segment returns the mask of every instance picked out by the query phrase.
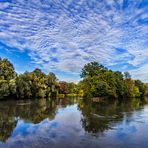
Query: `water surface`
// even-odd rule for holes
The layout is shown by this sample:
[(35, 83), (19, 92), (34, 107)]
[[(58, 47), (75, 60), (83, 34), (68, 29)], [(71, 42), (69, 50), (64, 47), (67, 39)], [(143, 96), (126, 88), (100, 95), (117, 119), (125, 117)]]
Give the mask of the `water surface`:
[(70, 98), (65, 99), (47, 100), (32, 100), (23, 101), (25, 100), (13, 101), (0, 101), (0, 148), (20, 148), (18, 147), (25, 148), (48, 148), (46, 147), (55, 148), (85, 148), (114, 147), (131, 148), (148, 147), (148, 106), (141, 102), (135, 99), (125, 102), (114, 101), (110, 102), (98, 103), (81, 100), (83, 99)]

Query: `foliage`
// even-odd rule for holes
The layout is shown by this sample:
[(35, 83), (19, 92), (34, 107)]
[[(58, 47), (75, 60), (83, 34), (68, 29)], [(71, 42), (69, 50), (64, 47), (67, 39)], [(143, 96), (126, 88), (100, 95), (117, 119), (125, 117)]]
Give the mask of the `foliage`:
[(1, 99), (10, 95), (9, 86), (9, 85), (8, 81), (4, 80), (0, 80), (0, 99)]
[(145, 96), (148, 97), (148, 83), (146, 83), (145, 86)]
[(16, 76), (16, 71), (15, 73), (14, 68), (12, 64), (6, 59), (1, 59), (0, 57), (0, 80), (10, 80), (15, 78)]
[(75, 83), (71, 82), (69, 83), (64, 81), (60, 81), (59, 84), (59, 93), (62, 94), (66, 94), (64, 95), (71, 94), (78, 94), (78, 92), (77, 85)]
[(23, 74), (18, 76), (16, 80), (17, 92), (17, 97), (20, 98), (33, 98), (31, 97), (38, 98), (42, 98), (51, 97), (53, 93), (57, 93), (56, 86), (56, 79), (55, 75), (50, 73), (47, 75), (46, 75), (39, 69), (35, 69), (34, 71), (29, 73), (30, 72), (26, 72)]
[(127, 72), (124, 73), (124, 76), (121, 72), (109, 70), (102, 65), (101, 65), (96, 62), (93, 62), (86, 64), (82, 70), (81, 76), (83, 79), (84, 80), (80, 81), (78, 86), (80, 87), (80, 90), (83, 90), (84, 96), (91, 97), (104, 97), (121, 98), (140, 97), (144, 97), (146, 89), (143, 83), (139, 80), (132, 80), (130, 74)]
[(96, 62), (93, 62), (86, 64), (82, 70), (82, 72), (80, 76), (82, 77), (80, 78), (85, 78), (89, 76), (91, 77), (95, 75), (98, 75), (98, 71), (102, 71), (102, 72), (107, 70), (107, 68), (106, 68), (102, 65)]
[(56, 74), (50, 73), (47, 75), (43, 73), (40, 69), (35, 69), (34, 71), (30, 72), (26, 72), (23, 74), (19, 74), (21, 75), (17, 76), (13, 66), (7, 59), (1, 59), (0, 57), (0, 98), (3, 99), (12, 96), (19, 98), (39, 98), (52, 97), (50, 96), (55, 95), (58, 93), (57, 86), (57, 82), (56, 84), (57, 79), (55, 75)]
[(58, 81), (55, 74), (50, 71), (47, 75), (37, 68), (31, 72), (26, 72), (17, 76), (13, 66), (7, 59), (0, 59), (0, 99), (4, 99), (10, 97), (14, 97), (19, 99), (22, 98), (44, 98), (70, 96), (76, 96), (99, 97), (123, 98), (132, 97), (143, 97), (148, 95), (148, 88), (147, 84), (143, 84), (140, 80), (132, 80), (130, 74), (127, 72), (124, 73), (124, 75), (120, 72), (116, 71), (116, 72), (108, 69), (102, 65), (96, 62), (87, 63), (82, 70), (81, 76), (82, 80), (77, 84), (72, 82)]
[(15, 94), (13, 93), (16, 93), (16, 87), (15, 83), (16, 73), (12, 64), (6, 59), (1, 59), (0, 57), (0, 99), (7, 97), (11, 95), (11, 96)]
[(135, 80), (135, 85), (139, 90), (140, 96), (143, 97), (144, 97), (146, 90), (146, 85), (145, 85), (139, 80)]

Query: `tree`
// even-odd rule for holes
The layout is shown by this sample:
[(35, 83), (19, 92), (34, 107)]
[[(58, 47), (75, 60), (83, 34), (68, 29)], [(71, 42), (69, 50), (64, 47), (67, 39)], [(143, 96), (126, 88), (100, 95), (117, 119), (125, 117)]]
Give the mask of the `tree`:
[(57, 83), (56, 81), (57, 79), (55, 75), (56, 74), (50, 73), (47, 75), (43, 73), (40, 69), (35, 69), (34, 71), (30, 72), (25, 72), (25, 73), (18, 76), (16, 80), (17, 90), (17, 97), (24, 98), (47, 98), (58, 95), (57, 94)]
[(143, 83), (139, 80), (135, 80), (135, 85), (139, 90), (141, 98), (142, 97), (144, 97), (146, 91), (146, 87), (145, 87), (144, 83)]
[(0, 80), (10, 80), (15, 78), (16, 77), (16, 73), (13, 66), (10, 62), (11, 61), (9, 61), (6, 59), (1, 59), (0, 57)]
[(91, 77), (98, 74), (99, 71), (102, 71), (103, 72), (107, 70), (107, 68), (106, 68), (102, 65), (96, 62), (90, 62), (92, 63), (85, 64), (84, 68), (83, 68), (80, 76), (82, 77), (80, 78), (84, 78), (90, 76)]
[(32, 95), (36, 98), (44, 98), (46, 95), (46, 82), (45, 84), (46, 80), (46, 75), (39, 69), (35, 69), (34, 71), (30, 73), (31, 77), (32, 86), (31, 84)]
[(145, 86), (145, 96), (148, 97), (148, 83), (144, 84)]
[(123, 99), (129, 97), (143, 97), (145, 94), (145, 87), (143, 83), (141, 81), (137, 80), (136, 81), (132, 80), (130, 74), (127, 72), (124, 73), (124, 76), (121, 72), (117, 71), (108, 70), (108, 69), (101, 65), (96, 62), (92, 62), (87, 64), (86, 64), (82, 70), (81, 76), (83, 79), (81, 82), (81, 89), (82, 89), (85, 96), (92, 97), (97, 97), (95, 96), (102, 97), (106, 97), (121, 98)]
[(10, 94), (9, 87), (9, 85), (8, 81), (4, 80), (0, 80), (0, 99), (2, 99), (9, 96)]
[(62, 94), (68, 94), (68, 87), (67, 82), (64, 81), (60, 81), (59, 84), (59, 93)]
[(16, 94), (17, 98), (31, 98), (32, 96), (32, 92), (31, 87), (32, 83), (30, 74), (27, 72), (25, 72), (25, 73), (18, 76), (16, 80), (16, 87), (17, 93)]
[(131, 79), (131, 76), (129, 72), (124, 72), (124, 75), (125, 79)]
[(11, 95), (11, 96), (15, 95), (16, 91), (16, 85), (15, 83), (16, 73), (12, 64), (6, 59), (1, 59), (0, 57), (0, 98), (5, 98)]
[(46, 93), (47, 97), (55, 97), (58, 93), (58, 85), (56, 81), (57, 81), (56, 75), (53, 73), (51, 72), (47, 75), (46, 80), (47, 89)]
[(68, 94), (77, 94), (78, 93), (77, 90), (77, 85), (75, 83), (71, 82), (67, 84), (68, 86)]
[(135, 97), (140, 97), (140, 95), (141, 95), (138, 87), (136, 86), (134, 86), (133, 89), (132, 96)]
[(94, 97), (104, 97), (109, 95), (109, 91), (108, 87), (109, 87), (107, 83), (104, 81), (97, 79), (95, 80), (94, 78), (93, 83), (91, 87), (91, 90), (90, 90), (92, 93)]
[(105, 67), (101, 65), (96, 62), (92, 62), (87, 64), (83, 67), (82, 74), (80, 74), (84, 77), (82, 81), (82, 82), (84, 86), (84, 94), (91, 96), (96, 96), (107, 97), (105, 96), (117, 98), (119, 97), (122, 98), (125, 96), (126, 91), (126, 87), (122, 73), (117, 71), (118, 72), (114, 72), (111, 70), (109, 70)]
[(59, 82), (54, 73), (50, 72), (47, 75), (37, 68), (31, 72), (26, 72), (17, 76), (13, 66), (7, 59), (0, 59), (0, 99), (11, 97), (22, 98), (42, 98), (57, 97), (58, 93), (68, 95), (81, 94), (82, 96), (91, 97), (104, 97), (121, 98), (123, 99), (129, 97), (143, 97), (148, 95), (148, 86), (139, 80), (133, 80), (128, 72), (125, 72), (124, 75), (118, 71), (113, 71), (108, 69), (102, 65), (96, 62), (87, 63), (82, 70), (81, 77), (83, 78), (78, 84), (65, 82), (64, 80)]

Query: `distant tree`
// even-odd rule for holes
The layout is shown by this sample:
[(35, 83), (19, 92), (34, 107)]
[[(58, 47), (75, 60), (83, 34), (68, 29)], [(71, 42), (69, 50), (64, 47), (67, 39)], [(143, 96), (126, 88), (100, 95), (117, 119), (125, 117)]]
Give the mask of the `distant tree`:
[(68, 94), (68, 87), (67, 82), (64, 81), (60, 81), (59, 84), (59, 93), (62, 94)]
[(106, 68), (102, 65), (96, 62), (90, 62), (92, 63), (85, 64), (84, 68), (83, 68), (80, 76), (82, 77), (80, 78), (84, 78), (90, 76), (91, 77), (98, 74), (99, 71), (105, 71), (108, 69)]
[(129, 72), (124, 72), (124, 75), (125, 79), (131, 79), (131, 76)]
[(0, 99), (2, 99), (9, 96), (10, 94), (9, 87), (9, 85), (8, 81), (4, 80), (0, 80)]
[(133, 87), (132, 97), (140, 97), (141, 94), (138, 87), (136, 86)]
[(40, 69), (35, 69), (34, 71), (30, 72), (25, 72), (25, 73), (18, 76), (16, 80), (17, 92), (17, 97), (24, 98), (48, 98), (54, 96), (56, 96), (58, 91), (57, 88), (57, 79), (54, 73), (50, 73), (47, 75), (43, 73)]
[(145, 87), (144, 83), (139, 80), (135, 80), (135, 85), (139, 90), (140, 94), (141, 92), (140, 96), (143, 97), (144, 97), (146, 91), (146, 87)]
[(15, 95), (16, 91), (16, 85), (15, 83), (16, 73), (12, 64), (6, 59), (1, 59), (0, 57), (0, 98), (2, 98), (0, 99), (5, 98), (11, 95), (11, 96), (14, 95)]
[(16, 73), (13, 66), (10, 62), (11, 61), (9, 61), (6, 59), (1, 59), (0, 57), (0, 80), (10, 80), (15, 78), (16, 77)]
[(31, 72), (26, 72), (17, 76), (13, 66), (7, 59), (0, 59), (0, 99), (11, 97), (24, 98), (45, 98), (56, 97), (58, 93), (67, 95), (67, 94), (71, 95), (76, 94), (81, 94), (81, 96), (92, 97), (103, 97), (122, 98), (122, 99), (130, 97), (141, 97), (148, 96), (148, 85), (143, 83), (139, 80), (133, 80), (128, 72), (125, 72), (123, 76), (122, 72), (109, 70), (105, 67), (97, 62), (93, 62), (86, 64), (82, 70), (81, 76), (82, 80), (78, 84), (65, 82), (66, 81), (58, 81), (55, 74), (51, 72), (47, 74), (47, 75), (37, 68)]
[(109, 88), (107, 87), (109, 87), (107, 83), (104, 81), (97, 79), (96, 81), (94, 78), (94, 81), (92, 85), (91, 90), (90, 90), (94, 97), (104, 97), (109, 95)]
[(108, 69), (101, 65), (96, 62), (93, 62), (86, 64), (82, 70), (81, 76), (83, 79), (81, 82), (81, 88), (83, 91), (84, 95), (91, 97), (101, 96), (102, 97), (107, 97), (105, 96), (116, 98), (121, 98), (123, 99), (129, 97), (143, 97), (145, 94), (145, 89), (144, 85), (141, 81), (135, 80), (137, 81), (132, 80), (130, 75), (129, 72), (125, 72), (124, 75), (121, 72), (117, 71), (108, 70)]
[(148, 97), (148, 83), (144, 84), (145, 86), (145, 96)]
[(47, 87), (45, 83), (46, 81), (46, 75), (39, 69), (35, 69), (34, 71), (30, 73), (31, 77), (32, 86), (31, 84), (32, 95), (36, 98), (44, 98), (46, 95), (46, 87)]
[(58, 89), (57, 78), (55, 74), (51, 72), (46, 76), (46, 77), (47, 92), (46, 93), (47, 97), (52, 97), (53, 95), (53, 97), (57, 95), (58, 93)]
[(68, 94), (77, 94), (77, 85), (75, 83), (71, 82), (67, 84), (68, 86)]
[(31, 98), (32, 97), (32, 93), (31, 86), (32, 85), (31, 76), (28, 72), (25, 72), (25, 73), (18, 76), (16, 80), (16, 87), (17, 93), (16, 94), (17, 98)]

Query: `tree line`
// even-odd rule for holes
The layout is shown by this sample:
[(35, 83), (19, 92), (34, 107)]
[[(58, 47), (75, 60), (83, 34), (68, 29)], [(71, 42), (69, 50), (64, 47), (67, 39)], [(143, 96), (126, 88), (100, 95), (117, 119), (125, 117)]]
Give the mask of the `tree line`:
[(102, 65), (96, 62), (93, 62), (86, 64), (82, 70), (81, 76), (82, 80), (82, 81), (79, 82), (79, 86), (83, 92), (84, 96), (91, 97), (101, 97), (122, 98), (120, 99), (127, 98), (131, 98), (138, 97), (142, 98), (146, 96), (148, 96), (148, 84), (146, 84), (139, 80), (133, 80), (128, 72), (125, 72), (124, 74), (118, 71), (113, 71), (108, 69)]
[(148, 95), (148, 84), (145, 84), (139, 80), (133, 80), (128, 72), (122, 73), (117, 71), (115, 72), (106, 68), (102, 65), (96, 62), (87, 63), (82, 70), (81, 75), (82, 80), (78, 84), (65, 82), (66, 81), (59, 81), (54, 73), (50, 72), (47, 74), (43, 73), (40, 69), (37, 68), (31, 72), (26, 72), (22, 74), (18, 75), (15, 71), (13, 66), (9, 60), (0, 58), (0, 99), (11, 98), (19, 98), (17, 99), (24, 98), (26, 99), (31, 98), (45, 98), (66, 96), (73, 96), (78, 95), (86, 97), (105, 97), (120, 98), (139, 97), (143, 97)]
[(44, 98), (55, 97), (60, 96), (60, 94), (64, 95), (69, 94), (75, 94), (77, 93), (76, 84), (74, 83), (70, 83), (62, 81), (58, 81), (58, 80), (55, 74), (51, 72), (50, 71), (47, 75), (37, 68), (31, 72), (27, 72), (27, 70), (25, 73), (18, 75), (15, 71), (13, 66), (8, 59), (4, 59), (0, 58), (0, 99), (10, 98), (19, 98), (17, 99), (23, 98), (27, 98), (25, 99), (32, 98)]

